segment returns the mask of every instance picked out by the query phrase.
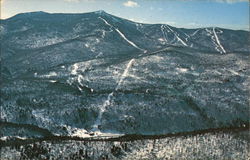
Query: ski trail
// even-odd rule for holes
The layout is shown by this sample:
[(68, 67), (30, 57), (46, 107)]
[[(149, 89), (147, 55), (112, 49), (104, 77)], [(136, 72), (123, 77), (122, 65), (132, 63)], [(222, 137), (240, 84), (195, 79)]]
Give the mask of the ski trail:
[(126, 38), (125, 36), (119, 29), (115, 28), (115, 30), (119, 33), (121, 37), (134, 47), (144, 52), (145, 50), (139, 47), (131, 41)]
[(220, 52), (221, 54), (221, 50), (220, 50), (218, 45), (217, 42), (214, 41), (216, 41), (213, 33), (212, 34), (212, 30), (211, 32), (210, 30), (206, 28), (207, 29), (205, 29), (208, 34), (206, 35), (210, 36), (212, 41), (215, 46), (216, 51)]
[(193, 36), (198, 33), (199, 30), (200, 32), (200, 29), (196, 30), (191, 36)]
[(186, 38), (185, 39), (187, 43), (188, 39), (189, 37), (190, 39), (190, 35), (189, 35), (184, 32), (183, 33), (185, 34)]
[(114, 92), (111, 92), (108, 96), (106, 101), (104, 101), (104, 102), (100, 108), (99, 113), (94, 125), (92, 127), (92, 131), (97, 132), (101, 133), (100, 132), (100, 131), (98, 127), (101, 123), (101, 120), (104, 112), (105, 112), (107, 105), (108, 107), (111, 103), (111, 99), (113, 96)]
[(217, 35), (215, 31), (215, 28), (212, 29), (214, 30), (209, 30), (208, 28), (204, 29), (208, 32), (208, 36), (210, 36), (212, 41), (215, 46), (216, 51), (220, 52), (222, 55), (222, 53), (226, 53), (226, 52), (222, 46), (221, 47), (220, 42)]
[(188, 33), (183, 32), (189, 39), (190, 37), (190, 35), (186, 34)]
[(126, 37), (121, 31), (110, 24), (103, 18), (101, 17), (97, 17), (99, 18), (103, 21), (106, 22), (104, 23), (115, 29), (118, 34), (126, 41), (131, 45), (136, 48), (144, 52), (144, 53), (147, 51), (139, 47), (134, 43), (126, 38)]
[[(101, 121), (103, 114), (108, 106), (112, 105), (111, 104), (112, 97), (114, 96), (114, 92), (112, 92), (108, 95), (107, 100), (106, 99), (100, 108), (100, 109), (96, 122), (95, 120), (95, 124), (92, 127), (92, 131), (97, 132), (101, 133), (100, 132), (100, 131), (98, 127), (101, 123)], [(129, 70), (130, 69), (132, 65), (135, 60), (136, 59), (131, 59), (127, 65), (126, 68), (123, 73), (115, 89), (115, 91), (117, 91), (123, 82), (126, 77), (127, 77)]]
[(214, 27), (213, 28), (213, 32), (217, 43), (221, 49), (223, 53), (227, 53), (226, 52), (224, 48), (221, 44), (217, 35)]
[(167, 41), (166, 36), (164, 31), (163, 28), (164, 30), (164, 25), (161, 25), (161, 29), (163, 36), (163, 37), (165, 41), (166, 43)]
[(128, 73), (129, 70), (135, 60), (136, 59), (131, 59), (127, 65), (127, 66), (122, 75), (115, 90), (117, 91), (122, 83), (123, 83), (124, 79), (127, 77)]
[(181, 42), (184, 46), (189, 46), (175, 33), (167, 24), (168, 29), (176, 36), (177, 40)]
[[(114, 96), (114, 91), (110, 93), (107, 98), (104, 102), (100, 108), (100, 110), (97, 118), (94, 125), (92, 126), (92, 130), (90, 130), (96, 133), (99, 133), (100, 135), (101, 132), (98, 127), (101, 123), (101, 120), (103, 116), (103, 114), (106, 110), (107, 107), (111, 105), (111, 101), (113, 96)], [(122, 84), (124, 80), (128, 75), (129, 70), (132, 66), (132, 65), (135, 61), (134, 57), (133, 59), (130, 60), (126, 66), (126, 67), (123, 73), (120, 78), (119, 82), (118, 82), (116, 87), (115, 90), (116, 92), (119, 89)], [(151, 53), (152, 54), (160, 52), (165, 51), (170, 48), (168, 47)]]
[(104, 18), (100, 17), (97, 17), (100, 19), (105, 22), (106, 25), (108, 25), (113, 28), (113, 26), (107, 22)]

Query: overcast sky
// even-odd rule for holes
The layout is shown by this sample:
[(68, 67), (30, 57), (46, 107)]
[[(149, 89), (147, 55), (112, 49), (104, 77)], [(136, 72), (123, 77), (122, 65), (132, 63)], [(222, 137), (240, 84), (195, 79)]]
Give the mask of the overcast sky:
[(104, 10), (109, 13), (117, 16), (129, 19), (134, 21), (146, 23), (163, 23), (178, 27), (194, 28), (199, 27), (207, 27), (214, 26), (226, 28), (249, 30), (249, 4), (248, 0), (1, 0), (1, 19), (5, 19), (19, 13), (37, 11), (43, 11), (53, 13), (81, 13), (99, 10)]

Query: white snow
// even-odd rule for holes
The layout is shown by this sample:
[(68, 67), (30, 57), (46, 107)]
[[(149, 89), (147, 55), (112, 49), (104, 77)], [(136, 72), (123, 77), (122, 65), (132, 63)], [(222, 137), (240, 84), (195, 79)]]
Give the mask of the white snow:
[[(101, 121), (103, 114), (105, 111), (107, 107), (111, 105), (111, 101), (114, 94), (114, 92), (111, 92), (108, 96), (106, 100), (104, 102), (100, 107), (99, 113), (95, 123), (93, 126), (92, 131), (94, 131), (96, 133), (100, 132), (99, 128), (98, 127), (101, 123)], [(121, 76), (119, 81), (115, 89), (115, 91), (117, 91), (123, 82), (124, 80), (128, 75), (129, 69), (130, 69), (132, 65), (135, 60), (136, 59), (131, 59), (128, 63), (126, 67), (126, 68)]]
[(71, 73), (72, 75), (76, 75), (77, 73), (78, 67), (79, 69), (78, 63), (76, 63), (72, 66)]
[(193, 36), (198, 33), (198, 32), (200, 29), (196, 30), (191, 36)]
[(118, 84), (115, 90), (118, 90), (121, 85), (126, 77), (127, 77), (128, 73), (129, 70), (135, 60), (136, 59), (131, 59), (127, 65), (127, 66), (122, 75), (119, 82), (118, 83)]
[(100, 17), (97, 17), (100, 19), (106, 23), (104, 24), (111, 26), (109, 27), (114, 27), (112, 25), (107, 22), (104, 18)]
[(85, 43), (87, 44), (84, 44), (87, 49), (89, 46), (89, 44)]
[[(215, 29), (214, 27), (212, 31), (206, 28), (205, 30), (206, 30), (208, 34), (206, 35), (211, 36), (212, 41), (213, 43), (216, 47), (215, 48), (218, 52), (222, 53), (226, 53), (225, 49), (224, 48), (221, 44), (219, 40), (218, 36), (215, 30)], [(221, 33), (220, 31), (219, 33)]]
[(213, 32), (217, 43), (221, 49), (223, 53), (227, 53), (226, 52), (224, 48), (221, 44), (215, 30), (215, 28), (213, 28)]
[(55, 80), (49, 80), (49, 82), (54, 83), (58, 81)]
[(96, 43), (99, 43), (101, 41), (97, 38), (95, 39)]
[(51, 119), (46, 112), (46, 110), (44, 109), (39, 110), (41, 109), (39, 109), (35, 109), (37, 110), (32, 110), (32, 114), (38, 122), (39, 121), (40, 121), (45, 124), (50, 123), (51, 123)]
[(189, 39), (190, 37), (190, 36), (184, 32), (183, 32)]
[[(48, 38), (48, 37), (40, 35), (39, 36), (35, 35), (31, 34), (33, 35), (30, 35), (26, 43), (26, 45), (30, 48), (38, 48), (51, 45), (59, 43), (64, 41), (64, 39), (59, 37)], [(18, 43), (23, 43), (23, 41), (18, 41)]]
[(103, 52), (101, 52), (94, 58), (97, 58), (103, 55)]
[(3, 106), (0, 106), (0, 112), (1, 110), (0, 115), (0, 119), (2, 120), (7, 118), (7, 114), (4, 112), (6, 112), (3, 108)]
[(91, 137), (85, 129), (78, 129), (70, 136), (75, 137), (79, 137), (84, 138)]
[(209, 33), (207, 34), (211, 36), (212, 33), (208, 28), (204, 29)]
[(184, 73), (188, 71), (188, 69), (186, 68), (177, 68), (178, 71)]
[(187, 46), (187, 45), (183, 40), (179, 38), (180, 37), (176, 35), (177, 39), (184, 45)]
[(91, 132), (95, 135), (91, 136), (92, 137), (96, 137), (96, 138), (100, 137), (104, 138), (117, 137), (123, 136), (124, 134), (115, 133), (111, 132), (108, 132), (104, 133), (100, 131)]
[(195, 79), (197, 80), (193, 80), (196, 82), (201, 83), (224, 83), (222, 81), (213, 79), (209, 80), (205, 80), (201, 79), (203, 80)]
[[(44, 78), (48, 78), (57, 76), (57, 73), (55, 72), (49, 72), (48, 74), (39, 76), (39, 77)], [(37, 76), (37, 73), (35, 73), (35, 76)]]
[(108, 25), (113, 28), (114, 28), (117, 33), (126, 41), (131, 45), (136, 48), (144, 52), (145, 52), (145, 50), (139, 47), (133, 42), (127, 39), (125, 35), (117, 28), (116, 28), (107, 22), (104, 18), (100, 17), (99, 18), (104, 21), (106, 25)]
[(166, 41), (162, 38), (158, 38), (159, 41), (164, 42)]
[(4, 136), (0, 138), (0, 140), (5, 141), (9, 138), (8, 136)]
[(186, 36), (185, 40), (187, 43), (188, 39), (189, 37), (190, 39), (190, 35), (186, 34), (188, 33), (183, 32), (185, 35)]
[(96, 132), (100, 132), (99, 128), (97, 127), (101, 124), (101, 120), (104, 112), (105, 112), (107, 105), (108, 107), (111, 103), (111, 99), (113, 96), (114, 92), (112, 92), (108, 95), (107, 100), (105, 100), (103, 104), (99, 107), (100, 111), (99, 109), (99, 113), (94, 125), (93, 126), (92, 131)]
[(15, 138), (23, 140), (29, 139), (27, 137), (13, 136), (2, 136), (4, 137), (0, 137), (0, 140), (5, 141), (6, 141), (11, 138)]
[(161, 29), (163, 36), (163, 37), (165, 41), (166, 43), (167, 41), (166, 36), (164, 31), (165, 27), (164, 25), (161, 25)]
[(229, 71), (233, 74), (235, 75), (239, 75), (239, 73), (235, 71), (230, 69)]
[(177, 40), (181, 42), (184, 46), (188, 46), (178, 35), (178, 34), (171, 29), (168, 25), (166, 25), (171, 32), (176, 36)]
[(120, 36), (130, 44), (136, 48), (140, 50), (145, 51), (139, 47), (131, 41), (126, 38), (125, 36), (119, 29), (115, 28), (115, 29), (120, 35)]

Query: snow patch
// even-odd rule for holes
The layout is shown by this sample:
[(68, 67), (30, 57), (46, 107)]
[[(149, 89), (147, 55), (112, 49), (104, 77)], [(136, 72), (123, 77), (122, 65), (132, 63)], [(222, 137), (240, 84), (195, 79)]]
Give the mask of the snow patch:
[(87, 43), (85, 44), (84, 44), (86, 48), (89, 48), (89, 44)]
[(76, 75), (77, 73), (77, 71), (79, 67), (78, 63), (74, 63), (76, 64), (73, 64), (71, 71), (72, 76), (73, 75)]
[[(49, 72), (48, 74), (39, 76), (39, 77), (43, 78), (47, 78), (54, 77), (58, 75), (56, 72)], [(37, 76), (37, 73), (35, 73), (35, 76)]]
[(70, 135), (73, 137), (79, 137), (84, 138), (91, 137), (88, 132), (84, 129), (76, 129), (76, 131), (72, 132), (74, 133)]
[(178, 71), (184, 73), (185, 73), (189, 70), (186, 68), (177, 68)]
[(158, 38), (158, 41), (164, 42), (165, 40), (162, 38)]
[(55, 80), (49, 80), (49, 82), (54, 83), (58, 81)]
[(239, 75), (239, 73), (233, 70), (229, 70), (232, 74), (237, 75)]

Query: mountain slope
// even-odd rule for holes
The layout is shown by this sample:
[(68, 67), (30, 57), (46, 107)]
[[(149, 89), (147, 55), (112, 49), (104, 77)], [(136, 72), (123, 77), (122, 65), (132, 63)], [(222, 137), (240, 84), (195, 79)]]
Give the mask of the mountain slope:
[[(53, 134), (77, 136), (91, 136), (91, 132), (100, 133), (143, 134), (162, 134), (183, 132), (211, 128), (247, 126), (249, 118), (249, 101), (248, 97), (249, 87), (249, 32), (245, 31), (236, 31), (218, 28), (183, 29), (161, 24), (145, 24), (137, 23), (113, 16), (103, 11), (81, 14), (52, 14), (41, 12), (19, 14), (9, 19), (1, 21), (1, 115), (0, 119), (4, 127), (8, 126), (9, 122), (22, 125), (18, 127), (12, 126), (7, 128), (13, 129), (24, 128), (24, 133), (17, 132), (15, 136), (35, 137), (34, 133), (30, 133), (30, 127), (26, 128), (25, 124), (37, 127), (38, 136), (45, 135), (38, 131), (45, 129)], [(1, 136), (8, 136), (8, 132), (3, 132)]]

